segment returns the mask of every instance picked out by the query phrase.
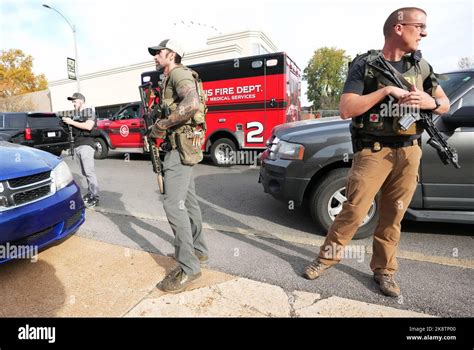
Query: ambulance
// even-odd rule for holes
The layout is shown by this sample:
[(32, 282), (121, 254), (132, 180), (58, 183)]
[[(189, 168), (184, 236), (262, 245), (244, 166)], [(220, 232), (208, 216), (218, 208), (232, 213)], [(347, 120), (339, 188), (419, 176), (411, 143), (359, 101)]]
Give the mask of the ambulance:
[[(290, 122), (299, 121), (300, 114), (301, 71), (295, 63), (285, 53), (281, 52), (268, 54), (224, 60), (187, 66), (198, 73), (203, 83), (203, 87), (207, 95), (207, 102), (208, 112), (206, 116), (207, 129), (203, 146), (203, 151), (209, 154), (215, 165), (224, 166), (235, 164), (253, 163), (257, 155), (266, 148), (266, 141), (270, 138), (272, 129), (277, 125)], [(141, 78), (142, 85), (151, 81), (153, 86), (157, 86), (162, 76), (156, 71), (142, 73)]]

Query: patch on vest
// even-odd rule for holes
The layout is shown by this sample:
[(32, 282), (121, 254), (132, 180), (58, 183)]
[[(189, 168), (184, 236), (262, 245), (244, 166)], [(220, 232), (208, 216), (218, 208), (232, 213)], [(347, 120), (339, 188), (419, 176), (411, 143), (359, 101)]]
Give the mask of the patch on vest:
[(378, 123), (380, 121), (380, 117), (379, 114), (373, 113), (371, 113), (369, 117), (369, 121), (374, 123)]

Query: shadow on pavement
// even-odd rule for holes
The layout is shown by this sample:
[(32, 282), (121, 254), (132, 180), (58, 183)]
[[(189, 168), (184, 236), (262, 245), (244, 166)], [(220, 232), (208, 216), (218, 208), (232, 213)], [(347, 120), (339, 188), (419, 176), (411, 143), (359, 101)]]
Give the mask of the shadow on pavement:
[[(149, 224), (133, 216), (126, 216), (103, 212), (99, 212), (106, 217), (117, 226), (118, 230), (126, 237), (137, 244), (142, 250), (164, 256), (166, 255), (158, 246), (136, 230), (134, 226), (138, 227), (155, 235), (161, 239), (167, 242), (172, 246), (174, 246), (174, 238), (169, 234), (161, 230), (157, 227)], [(101, 199), (100, 206), (105, 209), (108, 207), (112, 207), (120, 212), (127, 212), (127, 211), (121, 200), (121, 194), (119, 193), (107, 191), (100, 191)], [(168, 271), (175, 266), (163, 266)], [(162, 260), (155, 259), (158, 264), (162, 266)], [(154, 205), (162, 205), (158, 200)]]
[(39, 260), (34, 263), (29, 260), (14, 260), (0, 265), (0, 297), (2, 306), (0, 308), (0, 317), (39, 317), (48, 314), (48, 316), (56, 316), (55, 310), (60, 310), (63, 305), (67, 302), (66, 297), (65, 289), (63, 285), (56, 275), (55, 267), (43, 260)]
[[(310, 216), (309, 212), (305, 206), (292, 208), (291, 204), (276, 200), (271, 195), (264, 193), (262, 185), (258, 181), (259, 168), (250, 168), (247, 166), (233, 166), (236, 167), (244, 167), (248, 169), (240, 173), (233, 173), (209, 174), (195, 177), (196, 187), (198, 196), (212, 204), (222, 208), (239, 214), (258, 217), (280, 225), (311, 234), (320, 233), (322, 232), (317, 232)], [(219, 214), (215, 216), (208, 215), (203, 209), (203, 217), (204, 221), (217, 224), (228, 225), (226, 222), (219, 219)], [(242, 222), (236, 221), (236, 227), (247, 228), (248, 226)], [(203, 203), (202, 207), (209, 207)], [(253, 180), (248, 182), (249, 177)]]

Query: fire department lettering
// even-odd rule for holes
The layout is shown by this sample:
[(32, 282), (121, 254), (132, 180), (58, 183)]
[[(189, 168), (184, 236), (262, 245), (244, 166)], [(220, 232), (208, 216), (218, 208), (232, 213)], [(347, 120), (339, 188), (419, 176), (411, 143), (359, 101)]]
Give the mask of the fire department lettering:
[(245, 94), (255, 92), (259, 92), (263, 91), (262, 89), (262, 85), (259, 84), (257, 85), (240, 86), (234, 87), (227, 87), (211, 89), (206, 90), (207, 97), (220, 96), (239, 94)]

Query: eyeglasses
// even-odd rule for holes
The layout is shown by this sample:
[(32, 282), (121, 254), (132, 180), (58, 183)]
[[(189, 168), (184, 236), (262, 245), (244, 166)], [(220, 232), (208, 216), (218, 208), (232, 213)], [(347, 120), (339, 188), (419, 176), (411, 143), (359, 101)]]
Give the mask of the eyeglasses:
[(405, 25), (414, 26), (419, 32), (423, 32), (426, 31), (427, 25), (423, 23), (398, 23), (401, 25)]

